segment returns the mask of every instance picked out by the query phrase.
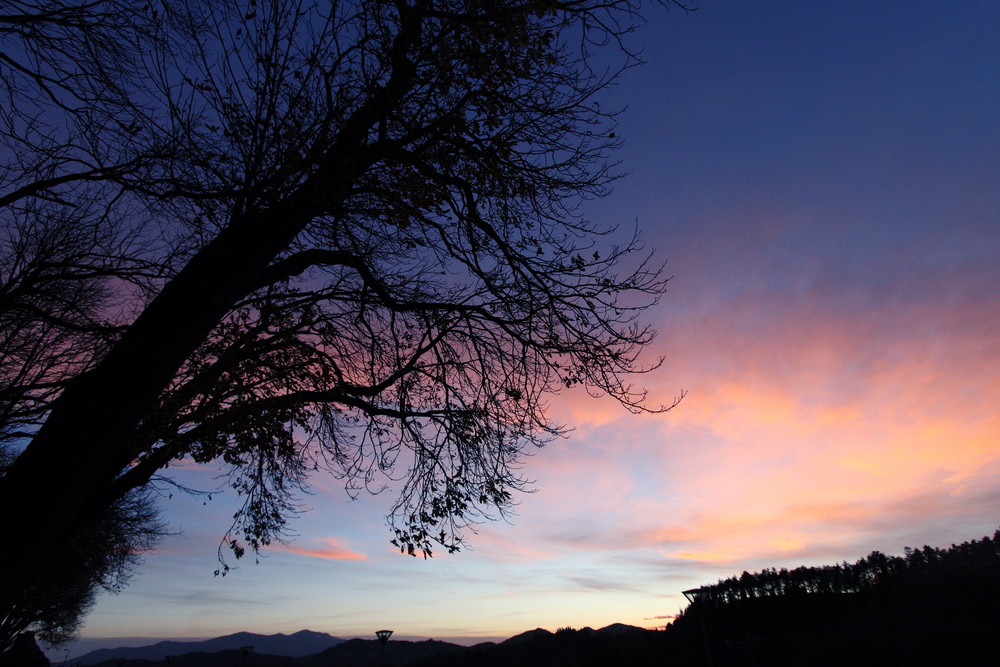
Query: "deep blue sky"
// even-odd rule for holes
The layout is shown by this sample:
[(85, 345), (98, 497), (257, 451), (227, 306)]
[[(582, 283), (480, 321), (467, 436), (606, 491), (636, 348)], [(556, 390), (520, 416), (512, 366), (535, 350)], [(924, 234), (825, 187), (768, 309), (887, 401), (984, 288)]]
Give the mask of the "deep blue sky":
[(103, 598), (84, 629), (84, 636), (211, 636), (235, 631), (290, 632), (305, 628), (348, 637), (388, 626), (405, 636), (509, 635), (538, 626), (663, 625), (684, 603), (679, 591), (748, 569), (857, 559), (873, 549), (899, 554), (905, 545), (945, 545), (991, 533), (1000, 523), (1000, 296), (1000, 3), (960, 1), (745, 2), (705, 0), (694, 14), (649, 10), (650, 24), (636, 36), (648, 61), (600, 101), (610, 107), (628, 105), (619, 130), (626, 143), (618, 156), (629, 173), (609, 198), (586, 207), (595, 220), (639, 226), (675, 278), (662, 305), (647, 314), (662, 334), (651, 352), (668, 356), (663, 369), (647, 379), (655, 398), (668, 401), (682, 388), (691, 392), (676, 411), (657, 417), (632, 417), (613, 405), (570, 394), (552, 408), (578, 431), (525, 463), (539, 491), (523, 498), (514, 524), (487, 525), (470, 542), (473, 550), (424, 562), (398, 556), (389, 546), (382, 499), (349, 502), (334, 480), (318, 480), (309, 512), (294, 523), (296, 543), (223, 579), (213, 578), (215, 549), (229, 513), (224, 496), (208, 504), (179, 497), (167, 503), (167, 518), (184, 534), (166, 539), (123, 595)]

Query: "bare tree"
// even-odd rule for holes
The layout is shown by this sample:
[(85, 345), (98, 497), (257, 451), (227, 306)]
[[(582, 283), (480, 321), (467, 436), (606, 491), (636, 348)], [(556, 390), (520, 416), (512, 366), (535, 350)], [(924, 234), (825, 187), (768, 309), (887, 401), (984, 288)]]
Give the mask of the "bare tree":
[(117, 501), (60, 549), (28, 584), (21, 587), (18, 596), (11, 599), (0, 618), (0, 647), (10, 647), (23, 632), (32, 632), (46, 644), (57, 645), (74, 638), (85, 615), (92, 607), (100, 590), (116, 593), (122, 590), (138, 564), (139, 556), (153, 547), (165, 529), (158, 516), (149, 493), (141, 489), (132, 491)]
[[(613, 397), (634, 412), (664, 410), (627, 381), (654, 332), (637, 319), (663, 292), (666, 279), (636, 236), (619, 239), (613, 229), (594, 226), (577, 212), (581, 201), (603, 195), (614, 178), (615, 112), (603, 110), (595, 97), (637, 60), (624, 41), (641, 18), (632, 0), (390, 1), (310, 3), (296, 0), (188, 1), (138, 13), (121, 30), (150, 37), (127, 53), (132, 69), (118, 69), (112, 86), (74, 106), (47, 106), (73, 118), (73, 131), (50, 158), (22, 132), (8, 131), (15, 154), (0, 180), (8, 189), (1, 215), (48, 221), (42, 229), (63, 229), (58, 217), (30, 208), (93, 202), (94, 242), (86, 267), (106, 266), (75, 285), (104, 294), (88, 315), (113, 324), (91, 358), (60, 366), (68, 377), (41, 400), (20, 435), (30, 441), (0, 481), (0, 529), (11, 536), (35, 535), (26, 549), (3, 553), (4, 604), (38, 576), (59, 546), (174, 460), (225, 461), (245, 504), (225, 542), (238, 555), (280, 536), (293, 494), (316, 468), (330, 469), (355, 490), (395, 482), (401, 494), (390, 518), (401, 551), (428, 555), (434, 543), (456, 551), (468, 522), (506, 510), (523, 484), (515, 465), (524, 451), (564, 432), (546, 416), (546, 396), (574, 386)], [(58, 162), (60, 174), (43, 171)]]

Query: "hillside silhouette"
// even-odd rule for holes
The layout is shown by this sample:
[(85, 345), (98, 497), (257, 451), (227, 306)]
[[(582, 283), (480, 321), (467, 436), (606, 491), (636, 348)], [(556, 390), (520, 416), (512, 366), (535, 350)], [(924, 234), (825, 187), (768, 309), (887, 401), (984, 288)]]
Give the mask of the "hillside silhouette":
[(854, 563), (745, 573), (690, 592), (696, 599), (669, 629), (675, 641), (687, 651), (701, 639), (703, 660), (711, 659), (713, 665), (841, 665), (845, 664), (968, 665), (1000, 664), (1000, 645), (996, 642), (1000, 618), (1000, 533), (946, 548), (905, 549), (905, 556), (888, 556), (876, 551)]
[(146, 646), (95, 650), (73, 659), (73, 664), (94, 665), (107, 661), (136, 660), (158, 661), (162, 663), (168, 656), (178, 656), (194, 653), (217, 653), (229, 650), (237, 650), (249, 645), (258, 653), (294, 657), (300, 657), (315, 654), (344, 641), (328, 634), (303, 630), (290, 635), (280, 634), (270, 635), (242, 632), (202, 641), (164, 641)]

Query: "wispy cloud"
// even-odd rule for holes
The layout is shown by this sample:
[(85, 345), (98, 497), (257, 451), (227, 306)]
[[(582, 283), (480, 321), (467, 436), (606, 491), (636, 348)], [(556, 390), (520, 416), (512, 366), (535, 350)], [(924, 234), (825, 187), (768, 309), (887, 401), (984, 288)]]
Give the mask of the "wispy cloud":
[(329, 560), (366, 560), (368, 556), (352, 551), (341, 539), (334, 537), (316, 539), (311, 542), (319, 542), (324, 546), (312, 547), (296, 543), (284, 545), (272, 545), (271, 549), (308, 557)]
[(974, 532), (990, 519), (983, 495), (1000, 484), (1000, 416), (994, 408), (1000, 389), (1000, 368), (982, 361), (1000, 357), (1000, 334), (989, 322), (1000, 313), (977, 292), (935, 286), (921, 294), (901, 279), (912, 271), (901, 269), (900, 280), (881, 285), (876, 304), (825, 281), (788, 294), (777, 291), (739, 294), (688, 314), (682, 323), (697, 335), (675, 339), (666, 371), (655, 377), (654, 395), (670, 395), (668, 382), (686, 385), (691, 393), (676, 411), (660, 417), (626, 418), (611, 403), (569, 393), (556, 403), (556, 410), (575, 417), (592, 414), (573, 439), (534, 459), (530, 470), (539, 474), (541, 493), (529, 500), (538, 542), (586, 553), (653, 548), (664, 558), (723, 564), (862, 556), (873, 547), (897, 552), (917, 539), (938, 542), (963, 518)]

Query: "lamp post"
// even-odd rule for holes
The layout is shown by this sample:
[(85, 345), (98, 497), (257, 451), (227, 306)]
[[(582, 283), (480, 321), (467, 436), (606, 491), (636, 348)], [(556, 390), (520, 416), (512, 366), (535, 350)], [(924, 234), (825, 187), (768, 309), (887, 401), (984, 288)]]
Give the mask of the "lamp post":
[(380, 643), (380, 658), (379, 663), (380, 667), (383, 665), (384, 648), (386, 644), (393, 632), (392, 630), (380, 630), (375, 633)]

